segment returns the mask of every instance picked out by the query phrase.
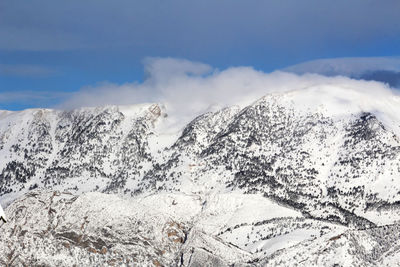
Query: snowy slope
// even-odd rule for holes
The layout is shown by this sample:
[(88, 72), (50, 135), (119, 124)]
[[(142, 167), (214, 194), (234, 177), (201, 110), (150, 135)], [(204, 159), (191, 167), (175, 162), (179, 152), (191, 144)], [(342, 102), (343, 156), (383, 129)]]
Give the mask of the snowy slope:
[(269, 95), (250, 105), (231, 116), (225, 116), (222, 125), (214, 128), (221, 129), (219, 133), (213, 134), (200, 153), (192, 151), (193, 147), (202, 147), (205, 139), (197, 132), (214, 117), (207, 114), (196, 119), (184, 130), (182, 135), (169, 151), (171, 155), (165, 163), (159, 165), (144, 176), (142, 193), (149, 190), (159, 190), (193, 192), (203, 194), (215, 190), (225, 190), (225, 188), (238, 188), (248, 193), (261, 193), (274, 200), (293, 207), (312, 217), (354, 226), (376, 225), (397, 222), (400, 218), (397, 212), (400, 199), (399, 176), (399, 160), (400, 144), (398, 136), (400, 107), (398, 96), (363, 97), (363, 93), (359, 91), (346, 92), (345, 88), (336, 88), (337, 96), (329, 92), (335, 89), (329, 87), (313, 88), (282, 94)]
[(0, 219), (3, 220), (7, 220), (6, 217), (6, 216), (3, 209), (1, 205), (0, 206)]
[(300, 264), (303, 266), (399, 266), (400, 253), (399, 248), (399, 233), (400, 227), (397, 223), (396, 225), (388, 225), (365, 230), (348, 230), (338, 235), (328, 235), (304, 241), (290, 248), (276, 252), (262, 261), (260, 265), (272, 265), (293, 266)]
[[(315, 235), (320, 236), (332, 232), (342, 231), (346, 228), (304, 218), (299, 212), (278, 205), (258, 195), (245, 195), (233, 192), (209, 197), (206, 204), (195, 195), (177, 194), (160, 194), (144, 197), (125, 199), (112, 195), (97, 193), (88, 193), (78, 196), (67, 193), (49, 191), (40, 193), (32, 192), (12, 203), (7, 209), (10, 221), (0, 228), (2, 238), (0, 260), (1, 264), (28, 265), (70, 266), (74, 264), (95, 265), (104, 263), (121, 265), (125, 264), (156, 265), (172, 266), (176, 262), (188, 267), (203, 262), (206, 254), (210, 262), (219, 261), (225, 264), (252, 262), (260, 256), (269, 255), (278, 250), (306, 240)], [(273, 238), (274, 245), (269, 245), (261, 235), (271, 231), (273, 227)], [(320, 227), (324, 227), (324, 233), (320, 232)]]

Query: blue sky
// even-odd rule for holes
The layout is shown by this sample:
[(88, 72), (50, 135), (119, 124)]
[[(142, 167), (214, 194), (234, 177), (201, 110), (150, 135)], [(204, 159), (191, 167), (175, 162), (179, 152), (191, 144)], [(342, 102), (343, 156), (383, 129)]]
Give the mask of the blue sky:
[(168, 1), (156, 0), (136, 1), (120, 0), (108, 1), (102, 0), (70, 1), (52, 0), (2, 0), (0, 6), (0, 109), (16, 110), (32, 107), (52, 107), (64, 102), (73, 93), (105, 81), (117, 84), (140, 82), (144, 80), (143, 60), (148, 57), (167, 57), (180, 58), (207, 63), (215, 68), (224, 69), (233, 66), (251, 66), (258, 70), (268, 72), (306, 61), (322, 58), (353, 57), (379, 57), (400, 55), (400, 20), (398, 16), (400, 1), (396, 0), (375, 1), (369, 0), (346, 0), (332, 1), (310, 0), (265, 1), (253, 0), (242, 1), (236, 0)]

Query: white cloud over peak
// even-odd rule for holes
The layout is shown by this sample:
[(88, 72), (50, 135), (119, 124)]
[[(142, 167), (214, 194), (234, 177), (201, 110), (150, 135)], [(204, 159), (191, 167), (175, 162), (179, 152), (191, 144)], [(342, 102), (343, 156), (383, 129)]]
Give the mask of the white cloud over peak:
[(223, 70), (215, 69), (206, 64), (179, 59), (167, 58), (152, 58), (145, 60), (146, 80), (141, 83), (116, 84), (107, 82), (84, 88), (74, 94), (60, 106), (64, 108), (75, 108), (85, 106), (118, 105), (130, 105), (140, 103), (161, 103), (165, 105), (169, 115), (177, 121), (184, 123), (205, 112), (227, 106), (238, 105), (243, 107), (270, 93), (276, 93), (304, 91), (309, 93), (317, 91), (320, 98), (316, 98), (308, 105), (318, 105), (318, 102), (333, 100), (337, 102), (355, 106), (367, 111), (381, 109), (386, 98), (397, 94), (387, 86), (379, 82), (354, 80), (346, 77), (330, 77), (314, 74), (299, 75), (280, 71), (269, 73), (258, 71), (250, 67), (233, 67)]

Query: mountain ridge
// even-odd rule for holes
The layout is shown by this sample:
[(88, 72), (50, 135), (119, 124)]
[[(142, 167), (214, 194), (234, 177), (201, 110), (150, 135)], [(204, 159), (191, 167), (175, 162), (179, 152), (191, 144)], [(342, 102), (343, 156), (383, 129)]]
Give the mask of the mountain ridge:
[[(292, 266), (292, 259), (284, 259), (277, 251), (287, 251), (296, 255), (304, 253), (303, 244), (323, 244), (346, 231), (358, 231), (376, 242), (365, 241), (364, 247), (386, 244), (381, 233), (367, 230), (387, 225), (394, 232), (400, 219), (400, 187), (398, 181), (400, 174), (400, 142), (398, 132), (400, 128), (400, 109), (398, 96), (387, 90), (378, 96), (370, 95), (371, 87), (363, 91), (358, 89), (336, 88), (329, 85), (306, 88), (298, 91), (270, 94), (246, 106), (233, 106), (199, 115), (180, 130), (168, 128), (167, 106), (148, 104), (127, 108), (114, 106), (66, 111), (37, 110), (0, 116), (0, 200), (9, 204), (5, 211), (12, 222), (1, 231), (12, 231), (11, 225), (20, 227), (17, 217), (18, 203), (32, 201), (32, 209), (42, 212), (42, 204), (51, 201), (51, 194), (69, 194), (88, 199), (86, 216), (106, 216), (89, 202), (107, 202), (108, 195), (88, 193), (93, 190), (125, 198), (120, 212), (121, 220), (148, 220), (145, 214), (124, 216), (122, 211), (132, 209), (131, 201), (154, 201), (144, 209), (149, 211), (158, 205), (162, 207), (160, 215), (181, 204), (183, 195), (190, 205), (182, 207), (182, 213), (196, 211), (198, 215), (184, 222), (181, 217), (174, 221), (183, 227), (180, 231), (182, 236), (171, 257), (148, 256), (146, 251), (157, 251), (170, 243), (165, 240), (151, 246), (141, 243), (137, 247), (142, 264), (156, 259), (160, 264), (184, 266), (192, 266), (203, 261), (217, 265), (242, 264), (250, 266), (282, 261)], [(83, 247), (73, 238), (67, 251), (73, 250), (87, 260), (90, 254), (82, 251), (93, 249), (98, 252), (103, 249), (92, 240)], [(380, 262), (377, 258), (370, 260), (364, 252), (364, 258), (350, 258), (355, 263), (369, 266)], [(269, 207), (256, 218), (248, 212), (256, 213), (263, 209), (253, 198)], [(327, 254), (321, 253), (316, 256), (320, 262), (329, 263)], [(89, 265), (104, 261), (100, 253)], [(291, 216), (286, 217), (284, 212), (270, 217), (274, 210), (283, 210)], [(64, 219), (64, 211), (61, 207), (54, 211)], [(25, 215), (27, 222), (35, 219), (36, 214)], [(45, 238), (58, 242), (57, 233)], [(165, 226), (155, 226), (154, 231), (162, 233)], [(58, 193), (41, 193), (41, 190), (58, 190)], [(55, 244), (54, 251), (65, 250)], [(393, 255), (400, 255), (400, 250), (394, 249)], [(30, 240), (36, 235), (28, 230)], [(378, 249), (379, 253), (387, 253), (386, 249)], [(227, 218), (239, 217), (239, 222)], [(42, 223), (39, 227), (54, 227)], [(75, 228), (74, 237), (81, 230)], [(346, 239), (346, 246), (354, 241)], [(117, 244), (120, 237), (116, 237), (113, 243)], [(236, 207), (227, 210), (225, 205)], [(120, 229), (129, 229), (127, 224)]]

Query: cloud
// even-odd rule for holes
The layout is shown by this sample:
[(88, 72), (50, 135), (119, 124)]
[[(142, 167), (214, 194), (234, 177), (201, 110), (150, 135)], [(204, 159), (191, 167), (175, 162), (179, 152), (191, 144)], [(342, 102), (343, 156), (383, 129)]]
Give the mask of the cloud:
[(356, 58), (343, 58), (321, 59), (306, 62), (287, 67), (281, 70), (284, 71), (298, 74), (313, 73), (328, 76), (337, 76), (339, 75), (357, 79), (377, 81), (385, 83), (394, 88), (400, 88), (400, 57), (360, 57)]
[[(329, 77), (313, 74), (300, 75), (278, 71), (270, 73), (265, 73), (249, 67), (235, 67), (219, 70), (198, 62), (190, 62), (186, 60), (167, 58), (152, 58), (144, 61), (147, 74), (146, 79), (143, 83), (128, 83), (124, 84), (102, 83), (90, 87), (86, 87), (75, 93), (59, 107), (70, 109), (85, 106), (116, 105), (129, 105), (137, 103), (161, 103), (165, 105), (167, 112), (175, 122), (186, 123), (197, 115), (227, 106), (238, 105), (243, 107), (253, 102), (267, 94), (293, 91), (321, 89), (328, 98), (321, 97), (321, 99), (340, 99), (341, 103), (353, 103), (358, 108), (358, 96), (365, 94), (369, 95), (363, 103), (373, 102), (378, 98), (385, 97), (394, 93), (386, 86), (377, 82), (358, 81), (345, 77)], [(309, 105), (317, 105), (318, 99)]]
[(342, 58), (320, 59), (306, 62), (298, 64), (282, 69), (284, 71), (291, 72), (299, 74), (310, 73), (315, 73), (328, 76), (343, 75), (343, 76), (358, 77), (368, 72), (383, 71), (400, 72), (400, 57), (361, 57), (353, 58)]
[[(197, 89), (201, 89), (197, 83), (207, 79), (213, 76), (212, 72), (215, 71), (211, 66), (198, 62), (194, 62), (183, 59), (165, 58), (147, 58), (142, 62), (144, 63), (145, 81), (142, 83), (126, 83), (121, 85), (108, 82), (101, 82), (94, 86), (87, 86), (81, 89), (79, 92), (73, 93), (71, 97), (61, 104), (61, 108), (73, 108), (85, 106), (95, 106), (111, 104), (126, 105), (138, 103), (153, 102), (174, 102), (174, 107), (177, 107), (177, 103), (182, 99), (191, 96), (195, 97)], [(193, 98), (192, 103), (197, 101)]]
[(20, 105), (28, 104), (31, 106), (35, 106), (39, 107), (45, 104), (53, 102), (57, 102), (61, 101), (66, 98), (69, 94), (61, 92), (37, 91), (15, 91), (11, 92), (0, 92), (0, 109), (1, 105), (10, 104), (14, 103)]
[(169, 58), (160, 58), (150, 57), (143, 60), (144, 65), (145, 69), (145, 75), (148, 79), (161, 81), (170, 79), (170, 77), (179, 77), (188, 75), (199, 76), (204, 75), (212, 71), (212, 67), (206, 64), (198, 62), (195, 62), (183, 59)]
[(33, 65), (13, 64), (0, 64), (0, 76), (7, 76), (28, 77), (37, 78), (44, 77), (48, 77), (58, 72), (53, 69), (37, 65)]
[(366, 80), (379, 81), (387, 84), (393, 88), (395, 88), (400, 89), (400, 71), (375, 70), (377, 71), (372, 71), (364, 73), (364, 74), (358, 77), (361, 79)]

